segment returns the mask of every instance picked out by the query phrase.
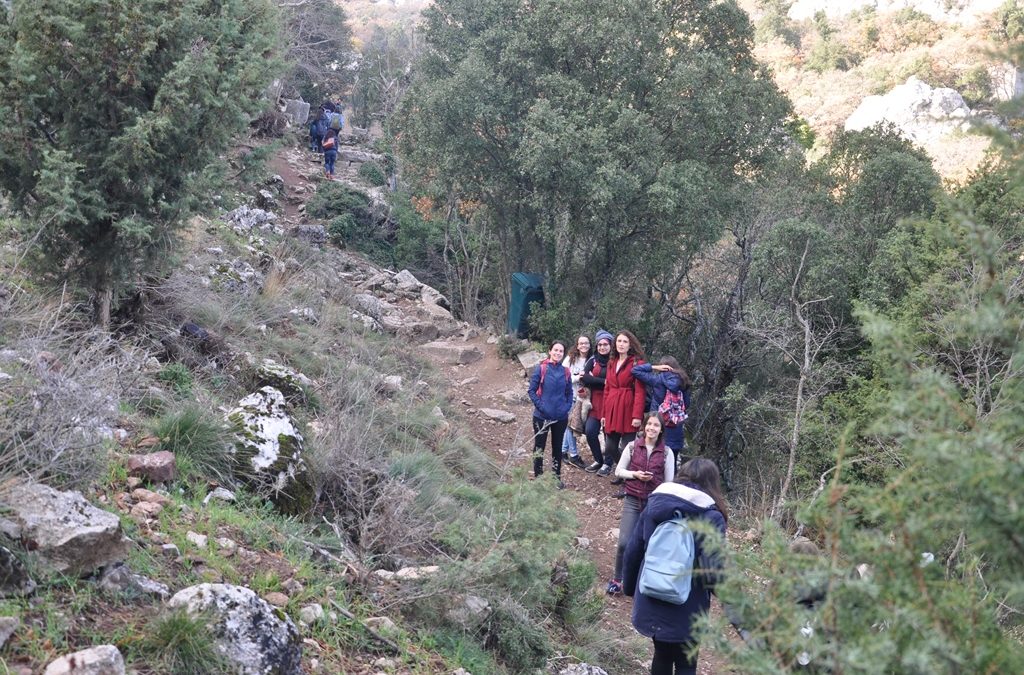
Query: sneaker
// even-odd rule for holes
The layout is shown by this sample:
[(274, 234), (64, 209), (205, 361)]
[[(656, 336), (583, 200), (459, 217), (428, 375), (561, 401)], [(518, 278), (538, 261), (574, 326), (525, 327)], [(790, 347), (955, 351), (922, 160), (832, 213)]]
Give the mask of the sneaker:
[(607, 595), (621, 595), (623, 591), (622, 592), (622, 587), (621, 580), (612, 579), (614, 580), (609, 581), (606, 591)]
[(610, 482), (611, 485), (620, 485), (624, 483), (624, 479), (620, 477), (616, 476), (618, 477), (613, 478)]
[(624, 489), (620, 489), (617, 493), (613, 495), (613, 498), (618, 499), (623, 499), (626, 495), (626, 493)]
[(586, 466), (584, 470), (589, 473), (597, 473), (602, 466), (602, 463), (595, 462), (587, 466)]
[(586, 470), (586, 466), (583, 461), (579, 455), (575, 455), (568, 458), (566, 462), (578, 468)]
[(556, 488), (559, 490), (564, 490), (566, 486), (565, 486), (564, 482), (560, 479), (559, 478), (556, 482)]
[(606, 464), (601, 466), (601, 468), (596, 472), (598, 476), (605, 477), (609, 475), (611, 471), (611, 466)]

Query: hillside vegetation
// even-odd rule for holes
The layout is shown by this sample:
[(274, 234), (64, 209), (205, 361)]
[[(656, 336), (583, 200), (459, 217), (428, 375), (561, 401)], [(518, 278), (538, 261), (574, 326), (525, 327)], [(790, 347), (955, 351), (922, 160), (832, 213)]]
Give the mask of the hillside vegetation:
[[(634, 331), (651, 359), (673, 355), (694, 381), (685, 432), (690, 453), (712, 458), (722, 470), (731, 514), (719, 595), (743, 640), (717, 611), (700, 624), (718, 670), (923, 673), (1024, 672), (1024, 520), (1018, 492), (1024, 481), (1024, 163), (1014, 105), (1001, 111), (1007, 124), (953, 140), (992, 147), (959, 181), (945, 181), (933, 156), (887, 125), (846, 132), (840, 122), (855, 96), (887, 89), (910, 75), (959, 88), (980, 108), (994, 101), (975, 60), (945, 61), (1005, 32), (1012, 63), (1024, 59), (1015, 4), (967, 34), (907, 12), (789, 22), (785, 3), (760, 3), (752, 21), (737, 3), (682, 0), (435, 0), (413, 32), (395, 2), (397, 28), (352, 26), (340, 6), (263, 0), (43, 3), (16, 0), (0, 10), (0, 253), (0, 660), (9, 672), (61, 672), (60, 658), (82, 649), (113, 673), (559, 673), (566, 675), (638, 672), (650, 649), (605, 598), (594, 551), (577, 537), (572, 491), (527, 476), (518, 448), (481, 448), (466, 402), (433, 364), (466, 364), (485, 334), (507, 356), (527, 347), (504, 333), (511, 272), (535, 272), (545, 279), (545, 304), (530, 307), (533, 346), (602, 329)], [(381, 123), (374, 141), (349, 121), (340, 141), (338, 181), (324, 179), (302, 120), (289, 122), (278, 108), (277, 94), (343, 93), (361, 124)]]

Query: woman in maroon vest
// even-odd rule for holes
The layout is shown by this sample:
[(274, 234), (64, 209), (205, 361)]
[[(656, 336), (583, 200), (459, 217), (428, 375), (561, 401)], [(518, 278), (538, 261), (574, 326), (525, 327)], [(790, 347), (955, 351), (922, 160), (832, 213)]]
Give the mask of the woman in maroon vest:
[[(642, 347), (636, 337), (631, 332), (623, 330), (618, 333), (613, 344), (613, 352), (608, 364), (605, 382), (602, 415), (602, 426), (606, 436), (605, 464), (613, 467), (618, 463), (622, 448), (634, 439), (641, 426), (641, 419), (645, 410), (645, 385), (631, 373), (633, 367), (644, 363)], [(622, 480), (616, 477), (611, 484), (621, 484)]]
[(625, 495), (621, 517), (614, 573), (607, 587), (607, 594), (622, 594), (623, 555), (633, 529), (652, 492), (664, 482), (673, 482), (675, 475), (675, 460), (673, 451), (664, 444), (664, 424), (659, 412), (650, 412), (644, 417), (643, 435), (626, 446), (615, 470), (616, 475), (625, 481)]

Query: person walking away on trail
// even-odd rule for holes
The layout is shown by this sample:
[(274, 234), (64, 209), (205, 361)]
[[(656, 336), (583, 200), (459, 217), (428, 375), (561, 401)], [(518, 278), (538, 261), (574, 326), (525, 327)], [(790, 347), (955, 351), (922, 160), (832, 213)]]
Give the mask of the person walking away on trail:
[(338, 136), (336, 131), (332, 129), (328, 129), (324, 136), (322, 144), (324, 152), (324, 165), (325, 177), (329, 180), (333, 180), (335, 176), (335, 165), (338, 153)]
[[(591, 345), (589, 337), (585, 335), (580, 335), (564, 359), (562, 365), (569, 368), (573, 387), (574, 406), (578, 397), (578, 391), (582, 386), (581, 379), (586, 364), (590, 357)], [(562, 448), (562, 454), (565, 461), (579, 468), (585, 469), (585, 465), (579, 455), (575, 431), (568, 430), (564, 437)]]
[[(612, 466), (617, 464), (624, 446), (633, 440), (641, 425), (641, 419), (644, 411), (646, 395), (644, 384), (632, 375), (632, 368), (643, 363), (643, 350), (637, 338), (630, 331), (620, 331), (615, 338), (612, 355), (609, 360), (605, 382), (602, 416), (602, 427), (606, 436), (606, 464)], [(623, 484), (623, 479), (616, 477), (610, 482), (614, 485)]]
[[(690, 410), (690, 380), (675, 358), (670, 356), (660, 358), (657, 365), (645, 363), (632, 367), (632, 374), (652, 391), (648, 407), (649, 411), (659, 411), (665, 403), (666, 397), (677, 399), (676, 403), (681, 403), (683, 412)], [(680, 455), (686, 448), (683, 421), (675, 422), (667, 418), (669, 413), (662, 413), (665, 424), (665, 444), (673, 451), (678, 466), (691, 458)]]
[(569, 369), (561, 365), (565, 352), (565, 344), (560, 341), (555, 341), (549, 346), (548, 358), (536, 366), (531, 376), (528, 391), (529, 396), (534, 405), (533, 421), (534, 437), (534, 477), (542, 476), (544, 450), (549, 431), (551, 436), (552, 468), (558, 489), (564, 489), (564, 484), (561, 479), (562, 444), (572, 403), (572, 383)]
[(625, 490), (613, 576), (607, 587), (607, 593), (613, 595), (622, 594), (622, 582), (623, 560), (626, 545), (638, 520), (654, 490), (663, 483), (671, 483), (675, 476), (675, 463), (674, 454), (664, 441), (665, 426), (661, 417), (657, 412), (649, 412), (645, 415), (642, 436), (626, 446), (615, 469), (616, 476), (625, 479)]
[(594, 460), (595, 461), (584, 469), (590, 473), (596, 473), (600, 476), (607, 476), (611, 470), (610, 465), (605, 464), (601, 440), (601, 423), (603, 408), (604, 389), (608, 363), (614, 338), (611, 333), (600, 329), (595, 336), (595, 345), (596, 353), (587, 361), (580, 379), (582, 384), (588, 389), (591, 407), (585, 423), (585, 435)]
[[(710, 597), (722, 568), (721, 559), (715, 550), (725, 539), (728, 514), (722, 493), (719, 470), (712, 460), (697, 457), (683, 465), (675, 481), (661, 484), (652, 493), (626, 545), (623, 568), (623, 593), (634, 598), (632, 622), (638, 632), (653, 640), (654, 652), (650, 671), (652, 675), (695, 675), (697, 664), (696, 620), (709, 612)], [(652, 597), (640, 591), (640, 582), (651, 539), (660, 524), (680, 518), (690, 522), (699, 520), (709, 523), (721, 538), (721, 542), (710, 542), (704, 534), (695, 531), (692, 536), (692, 556), (693, 568), (688, 593), (681, 605)]]

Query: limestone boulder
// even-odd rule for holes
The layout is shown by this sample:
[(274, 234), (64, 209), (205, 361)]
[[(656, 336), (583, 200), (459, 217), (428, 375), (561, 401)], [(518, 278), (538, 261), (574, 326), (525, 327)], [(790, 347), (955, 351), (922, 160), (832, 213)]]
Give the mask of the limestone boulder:
[(303, 672), (301, 662), (302, 641), (298, 629), (287, 615), (261, 599), (250, 589), (233, 585), (204, 583), (184, 589), (175, 594), (167, 604), (172, 608), (182, 608), (193, 617), (205, 617), (217, 649), (244, 675), (298, 675)]
[(881, 123), (892, 123), (908, 138), (918, 144), (925, 144), (950, 134), (969, 130), (972, 125), (972, 112), (958, 92), (949, 88), (934, 88), (912, 75), (903, 85), (898, 85), (885, 95), (866, 97), (846, 121), (844, 126), (847, 131), (863, 130)]
[(68, 576), (86, 576), (101, 567), (122, 560), (126, 553), (126, 541), (118, 516), (92, 506), (78, 491), (62, 492), (41, 484), (29, 483), (11, 487), (2, 497), (6, 515), (0, 521), (0, 530), (21, 544), (38, 558), (42, 568)]
[(277, 223), (277, 217), (274, 213), (261, 209), (242, 205), (225, 215), (223, 219), (237, 234), (247, 235), (255, 230), (281, 234), (281, 230)]
[(453, 365), (464, 365), (473, 363), (483, 358), (483, 354), (475, 347), (471, 345), (454, 343), (442, 341), (434, 341), (426, 344), (421, 347), (422, 350), (429, 354), (439, 358), (443, 363)]
[(141, 597), (150, 597), (160, 600), (165, 600), (170, 597), (169, 589), (166, 585), (134, 572), (122, 563), (116, 563), (105, 568), (98, 584), (101, 590), (116, 596)]
[(60, 657), (48, 665), (44, 671), (44, 675), (125, 675), (125, 667), (123, 657), (115, 645), (101, 645)]
[(534, 368), (542, 362), (546, 357), (546, 355), (540, 352), (530, 350), (521, 353), (517, 355), (517, 359), (524, 370), (524, 376), (528, 377), (532, 375)]
[(305, 223), (295, 227), (290, 230), (290, 235), (317, 248), (321, 248), (327, 243), (328, 237), (326, 229), (321, 225)]
[(294, 514), (305, 512), (312, 503), (312, 487), (303, 455), (304, 439), (286, 410), (286, 403), (283, 394), (277, 388), (266, 386), (239, 401), (238, 406), (227, 414), (226, 419), (233, 431), (233, 450), (240, 470), (246, 479), (262, 493), (266, 495), (285, 513)]
[(515, 422), (516, 418), (515, 414), (504, 410), (487, 408), (481, 408), (479, 411), (485, 418), (499, 422), (503, 424), (510, 424)]
[(259, 386), (267, 386), (277, 389), (286, 397), (304, 400), (306, 395), (306, 391), (314, 387), (313, 381), (305, 375), (289, 367), (268, 358), (257, 364), (253, 364), (255, 368), (255, 377)]

